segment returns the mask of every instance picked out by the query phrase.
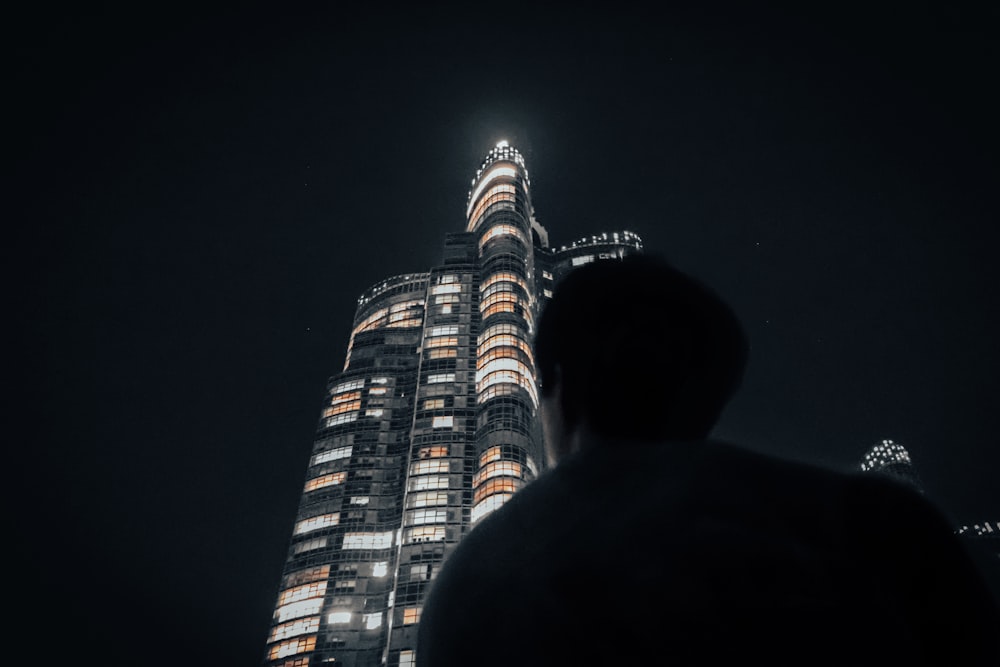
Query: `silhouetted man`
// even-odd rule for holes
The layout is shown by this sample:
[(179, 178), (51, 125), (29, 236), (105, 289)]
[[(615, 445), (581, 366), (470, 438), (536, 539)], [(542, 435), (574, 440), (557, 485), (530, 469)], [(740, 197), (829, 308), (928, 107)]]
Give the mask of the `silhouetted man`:
[(940, 513), (915, 492), (889, 481), (782, 461), (707, 438), (742, 378), (749, 345), (732, 310), (706, 286), (650, 256), (586, 265), (566, 275), (542, 316), (534, 347), (543, 389), (541, 411), (549, 469), (468, 533), (442, 567), (424, 606), (416, 655), (418, 667), (493, 665), (880, 665), (998, 665), (998, 611), (977, 570)]

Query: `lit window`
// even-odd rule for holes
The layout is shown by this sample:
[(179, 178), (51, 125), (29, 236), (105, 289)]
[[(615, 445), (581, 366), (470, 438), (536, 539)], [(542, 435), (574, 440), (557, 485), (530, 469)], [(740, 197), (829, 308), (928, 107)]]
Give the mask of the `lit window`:
[(410, 494), (407, 499), (407, 508), (416, 508), (448, 505), (448, 493), (445, 491), (427, 491)]
[(325, 594), (327, 586), (327, 581), (318, 581), (296, 586), (285, 590), (281, 592), (277, 605), (280, 607), (304, 600), (316, 598), (322, 598)]
[(347, 446), (321, 452), (313, 456), (310, 465), (314, 465), (348, 457), (351, 455), (352, 450), (352, 446)]
[(331, 399), (331, 405), (337, 405), (341, 403), (354, 401), (361, 398), (361, 391), (351, 391), (349, 392), (341, 392), (333, 395)]
[(446, 336), (442, 337), (431, 337), (425, 339), (423, 347), (426, 349), (438, 347), (453, 346), (458, 345), (458, 338), (455, 336)]
[(387, 573), (388, 561), (382, 561), (374, 564), (373, 563), (372, 574), (373, 577), (384, 577)]
[(306, 492), (313, 491), (322, 488), (343, 483), (346, 477), (346, 472), (337, 472), (339, 473), (327, 474), (311, 479), (306, 482), (304, 490)]
[(492, 461), (496, 461), (501, 459), (502, 455), (501, 447), (497, 446), (493, 446), (484, 451), (479, 458), (479, 463), (481, 467)]
[(450, 294), (456, 294), (461, 293), (462, 289), (461, 284), (446, 284), (442, 285), (437, 285), (431, 288), (431, 295)]
[(356, 411), (333, 416), (325, 420), (325, 425), (327, 428), (341, 424), (356, 421), (358, 417), (358, 412)]
[(423, 409), (436, 409), (445, 407), (445, 403), (444, 399), (427, 399), (423, 405)]
[(437, 524), (445, 523), (447, 520), (447, 509), (419, 509), (406, 512), (404, 525), (410, 526), (414, 525)]
[(358, 505), (365, 505), (369, 504), (370, 497), (364, 496), (356, 496), (349, 499), (349, 504)]
[(286, 589), (307, 583), (326, 580), (330, 572), (330, 565), (324, 565), (304, 569), (294, 572), (286, 576), (284, 580)]
[(418, 623), (421, 613), (421, 607), (410, 607), (404, 608), (403, 619), (404, 625)]
[(350, 402), (340, 403), (324, 409), (323, 414), (324, 417), (330, 417), (347, 412), (359, 410), (362, 402), (358, 400)]
[(412, 492), (417, 491), (441, 489), (449, 489), (449, 477), (446, 475), (428, 475), (426, 476), (419, 476), (410, 478), (408, 482), (408, 491)]
[(342, 383), (336, 386), (331, 390), (330, 394), (337, 394), (348, 391), (363, 388), (365, 382), (363, 378), (361, 379), (351, 380)]
[(444, 315), (451, 314), (452, 310), (452, 304), (444, 304), (439, 309), (439, 314)]
[(445, 527), (440, 525), (432, 526), (418, 526), (406, 529), (404, 533), (404, 543), (408, 544), (433, 541), (444, 541), (446, 536)]
[(272, 646), (269, 652), (269, 660), (276, 660), (288, 656), (306, 652), (313, 651), (315, 648), (317, 638), (314, 634), (313, 636), (289, 640)]
[(404, 650), (400, 651), (399, 658), (399, 667), (415, 667), (415, 651), (411, 650)]
[(332, 625), (335, 624), (346, 624), (351, 622), (352, 613), (348, 611), (338, 611), (336, 612), (331, 612), (327, 618), (327, 623)]
[(382, 417), (384, 413), (384, 409), (368, 409), (365, 413), (365, 417)]
[(320, 617), (316, 617), (306, 618), (283, 624), (274, 627), (271, 632), (268, 643), (285, 640), (294, 637), (305, 634), (314, 633), (318, 631)]
[[(495, 164), (484, 173), (480, 177), (479, 183), (471, 195), (467, 209), (467, 217), (471, 212), (473, 206), (479, 198), (486, 186), (495, 179), (501, 177), (515, 178), (517, 174), (516, 168), (501, 164)], [(472, 231), (470, 228), (465, 231)]]
[(439, 284), (445, 284), (459, 282), (459, 276), (455, 274), (445, 274), (438, 277), (437, 282)]
[(548, 298), (552, 298), (553, 296), (553, 291), (549, 289), (545, 288), (547, 289), (543, 289), (543, 293), (544, 297)]
[(332, 513), (303, 520), (297, 523), (294, 530), (294, 535), (302, 534), (308, 532), (338, 525), (339, 521), (339, 513)]
[(291, 603), (277, 608), (275, 613), (279, 622), (283, 622), (297, 618), (319, 614), (323, 604), (323, 598), (314, 598)]
[(457, 350), (452, 347), (450, 348), (438, 348), (429, 350), (427, 354), (427, 359), (453, 358), (457, 356)]
[(369, 390), (369, 395), (386, 395), (389, 390), (385, 387), (371, 387)]
[(374, 377), (369, 381), (373, 384), (387, 384), (388, 382), (388, 378), (386, 377)]
[(523, 469), (520, 463), (512, 461), (495, 461), (488, 464), (474, 475), (473, 480), (473, 487), (477, 486), (485, 480), (499, 476), (505, 476), (521, 478), (523, 474)]
[(513, 494), (519, 487), (519, 480), (504, 477), (499, 479), (491, 479), (487, 481), (483, 485), (476, 489), (473, 500), (474, 503), (478, 503), (485, 498), (491, 495), (498, 493)]
[(381, 611), (376, 613), (363, 614), (363, 621), (365, 629), (372, 630), (381, 627), (382, 623), (382, 615)]
[(455, 373), (444, 373), (442, 374), (432, 374), (428, 376), (427, 380), (427, 384), (431, 384), (451, 382), (455, 382)]
[(460, 297), (456, 295), (452, 294), (447, 294), (443, 295), (435, 296), (435, 305), (448, 304), (455, 304), (460, 302)]
[(385, 549), (391, 547), (393, 539), (393, 532), (391, 531), (372, 533), (367, 532), (355, 533), (345, 533), (342, 549), (359, 549), (372, 550)]
[(456, 324), (451, 326), (440, 326), (432, 328), (427, 335), (432, 337), (435, 336), (448, 336), (457, 335), (459, 332), (459, 328)]
[(474, 506), (471, 512), (471, 521), (475, 523), (501, 506), (511, 497), (511, 494), (496, 494), (487, 497), (478, 504)]
[(448, 455), (448, 445), (436, 445), (434, 446), (426, 446), (419, 449), (417, 453), (417, 458), (419, 459), (444, 457)]
[(572, 258), (571, 262), (573, 266), (579, 266), (588, 263), (593, 262), (595, 258), (593, 255), (584, 255), (586, 256), (574, 257)]
[(547, 270), (543, 270), (542, 274), (544, 279), (551, 280), (553, 280), (553, 274)]
[(454, 424), (454, 416), (437, 416), (433, 418), (432, 428), (453, 428)]
[(428, 459), (415, 462), (410, 465), (410, 476), (429, 474), (447, 473), (449, 470), (449, 462), (445, 460)]

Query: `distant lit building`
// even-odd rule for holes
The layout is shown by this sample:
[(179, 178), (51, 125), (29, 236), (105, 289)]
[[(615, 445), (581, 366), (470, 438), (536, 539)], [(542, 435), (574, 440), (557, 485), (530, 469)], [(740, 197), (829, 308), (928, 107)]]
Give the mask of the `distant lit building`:
[(909, 454), (904, 446), (889, 439), (883, 439), (867, 451), (860, 465), (861, 472), (885, 475), (906, 483), (923, 493), (923, 485), (914, 467)]
[(277, 597), (263, 664), (269, 667), (413, 665), (417, 631), (424, 596), (443, 559), (472, 526), (540, 474), (544, 459), (537, 413), (538, 393), (531, 343), (538, 315), (559, 279), (575, 267), (592, 261), (615, 260), (643, 250), (639, 236), (627, 231), (603, 233), (556, 248), (549, 245), (547, 232), (534, 217), (528, 173), (522, 154), (503, 141), (490, 151), (472, 180), (465, 211), (466, 229), (445, 236), (442, 262), (427, 272), (395, 276), (372, 286), (359, 297), (343, 371), (329, 380)]

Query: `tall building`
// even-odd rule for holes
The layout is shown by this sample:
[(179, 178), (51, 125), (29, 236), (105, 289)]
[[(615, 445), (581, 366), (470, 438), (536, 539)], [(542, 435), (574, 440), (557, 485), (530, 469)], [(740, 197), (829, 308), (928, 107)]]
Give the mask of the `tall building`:
[(884, 475), (905, 483), (924, 494), (923, 485), (910, 457), (909, 453), (904, 446), (890, 439), (883, 439), (870, 448), (864, 456), (860, 465), (860, 471), (867, 473)]
[(359, 297), (343, 370), (328, 383), (280, 584), (264, 659), (266, 667), (411, 665), (415, 659), (417, 630), (424, 595), (444, 559), (468, 530), (537, 476), (544, 465), (535, 368), (531, 345), (536, 321), (556, 282), (574, 267), (591, 261), (612, 260), (643, 251), (640, 237), (628, 231), (600, 234), (558, 248), (550, 247), (547, 232), (534, 217), (528, 172), (522, 154), (503, 141), (489, 152), (473, 178), (465, 209), (466, 229), (445, 235), (442, 262), (427, 272), (394, 276), (374, 285)]

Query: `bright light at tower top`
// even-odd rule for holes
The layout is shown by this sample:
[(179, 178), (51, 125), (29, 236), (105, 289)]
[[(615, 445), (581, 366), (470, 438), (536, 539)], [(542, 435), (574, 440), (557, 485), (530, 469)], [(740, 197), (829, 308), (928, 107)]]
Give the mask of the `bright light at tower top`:
[(505, 139), (501, 139), (496, 145), (497, 148), (501, 148), (508, 147), (509, 145), (508, 141)]

